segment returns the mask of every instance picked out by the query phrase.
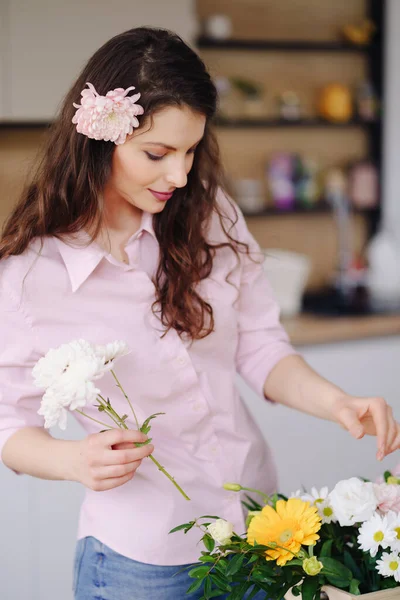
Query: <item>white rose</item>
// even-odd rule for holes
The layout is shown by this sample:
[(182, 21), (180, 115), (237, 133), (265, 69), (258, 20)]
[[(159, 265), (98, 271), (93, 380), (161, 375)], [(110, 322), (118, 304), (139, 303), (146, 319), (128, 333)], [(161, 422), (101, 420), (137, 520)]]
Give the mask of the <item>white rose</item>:
[(231, 540), (233, 532), (233, 526), (230, 522), (223, 519), (218, 519), (213, 523), (209, 524), (207, 528), (210, 534), (214, 540), (217, 544), (222, 545), (228, 544)]
[(364, 482), (354, 477), (349, 479), (338, 482), (330, 494), (329, 499), (335, 515), (341, 526), (350, 526), (356, 523), (367, 521), (373, 516), (378, 504), (372, 483), (368, 482)]

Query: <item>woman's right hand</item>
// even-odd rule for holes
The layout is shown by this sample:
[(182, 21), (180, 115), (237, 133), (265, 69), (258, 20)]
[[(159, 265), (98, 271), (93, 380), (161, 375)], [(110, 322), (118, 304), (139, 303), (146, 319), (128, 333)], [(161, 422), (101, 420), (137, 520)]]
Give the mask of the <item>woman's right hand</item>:
[(146, 435), (136, 430), (114, 429), (99, 433), (91, 434), (77, 443), (77, 454), (74, 469), (76, 475), (75, 480), (81, 483), (86, 487), (94, 491), (104, 491), (118, 487), (132, 479), (142, 460), (153, 452), (154, 447), (151, 443), (137, 448), (133, 443), (143, 443), (148, 439)]

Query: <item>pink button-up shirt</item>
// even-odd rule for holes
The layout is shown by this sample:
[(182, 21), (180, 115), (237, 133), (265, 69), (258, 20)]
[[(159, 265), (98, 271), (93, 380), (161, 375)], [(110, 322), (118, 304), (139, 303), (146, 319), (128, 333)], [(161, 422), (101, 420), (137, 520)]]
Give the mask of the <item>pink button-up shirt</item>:
[[(271, 369), (284, 357), (294, 352), (279, 321), (279, 311), (261, 266), (241, 253), (239, 263), (230, 248), (218, 249), (210, 277), (200, 283), (201, 295), (212, 304), (216, 330), (202, 340), (181, 339), (174, 329), (161, 338), (164, 329), (150, 309), (155, 297), (152, 278), (157, 266), (159, 249), (152, 225), (152, 215), (144, 212), (140, 228), (125, 245), (130, 265), (118, 261), (95, 243), (86, 248), (73, 247), (50, 236), (45, 238), (41, 256), (37, 256), (40, 241), (35, 239), (24, 253), (0, 261), (0, 448), (13, 433), (26, 426), (43, 426), (43, 419), (37, 414), (42, 392), (34, 386), (31, 372), (36, 361), (52, 348), (80, 337), (98, 345), (119, 339), (127, 341), (132, 351), (117, 362), (115, 370), (141, 421), (154, 412), (166, 413), (152, 421), (151, 435), (155, 447), (154, 455), (176, 479), (192, 500), (187, 502), (150, 460), (145, 459), (132, 480), (120, 487), (102, 493), (87, 489), (80, 516), (78, 537), (93, 536), (123, 555), (142, 562), (162, 565), (183, 564), (197, 561), (199, 554), (199, 532), (167, 534), (173, 527), (205, 514), (219, 515), (233, 523), (236, 531), (244, 532), (244, 521), (240, 495), (223, 489), (223, 483), (230, 481), (271, 492), (276, 490), (275, 469), (270, 451), (259, 429), (241, 399), (235, 386), (237, 371), (263, 399), (263, 385)], [(131, 413), (111, 374), (96, 382), (104, 397), (109, 397), (119, 414)], [(239, 211), (239, 219), (234, 228), (234, 237), (249, 244), (253, 251), (260, 250)], [(208, 239), (214, 242), (225, 240), (217, 215), (210, 224)], [(88, 434), (99, 431), (102, 427), (77, 413), (77, 418)], [(232, 209), (220, 192), (219, 201), (224, 210), (232, 215)], [(85, 411), (94, 418), (100, 418), (97, 409), (88, 406)], [(136, 427), (128, 416), (129, 426)]]

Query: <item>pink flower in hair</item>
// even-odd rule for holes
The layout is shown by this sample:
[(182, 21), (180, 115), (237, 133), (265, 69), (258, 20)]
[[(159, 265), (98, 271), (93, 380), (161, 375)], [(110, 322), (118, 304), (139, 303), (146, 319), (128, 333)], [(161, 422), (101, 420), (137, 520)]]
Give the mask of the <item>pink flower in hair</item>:
[(142, 106), (135, 104), (142, 94), (139, 93), (132, 96), (127, 96), (128, 92), (135, 89), (134, 85), (125, 90), (122, 88), (117, 88), (111, 91), (107, 92), (106, 96), (99, 95), (91, 83), (87, 83), (88, 89), (84, 89), (81, 93), (82, 98), (80, 105), (74, 103), (73, 106), (78, 109), (72, 119), (72, 123), (76, 124), (77, 132), (83, 134), (92, 139), (108, 141), (112, 141), (116, 144), (123, 144), (127, 136), (131, 134), (134, 128), (139, 127), (139, 122), (136, 116), (143, 114), (144, 110)]

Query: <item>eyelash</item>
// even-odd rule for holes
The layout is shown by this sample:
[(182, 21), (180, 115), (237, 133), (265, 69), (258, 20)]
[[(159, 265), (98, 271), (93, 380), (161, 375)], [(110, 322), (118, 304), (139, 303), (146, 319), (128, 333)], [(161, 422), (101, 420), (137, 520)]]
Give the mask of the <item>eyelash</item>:
[[(148, 152), (145, 152), (145, 153), (150, 160), (155, 161), (159, 161), (163, 159), (165, 155), (161, 156), (154, 155)], [(194, 149), (187, 152), (190, 154), (194, 154), (196, 149)]]

